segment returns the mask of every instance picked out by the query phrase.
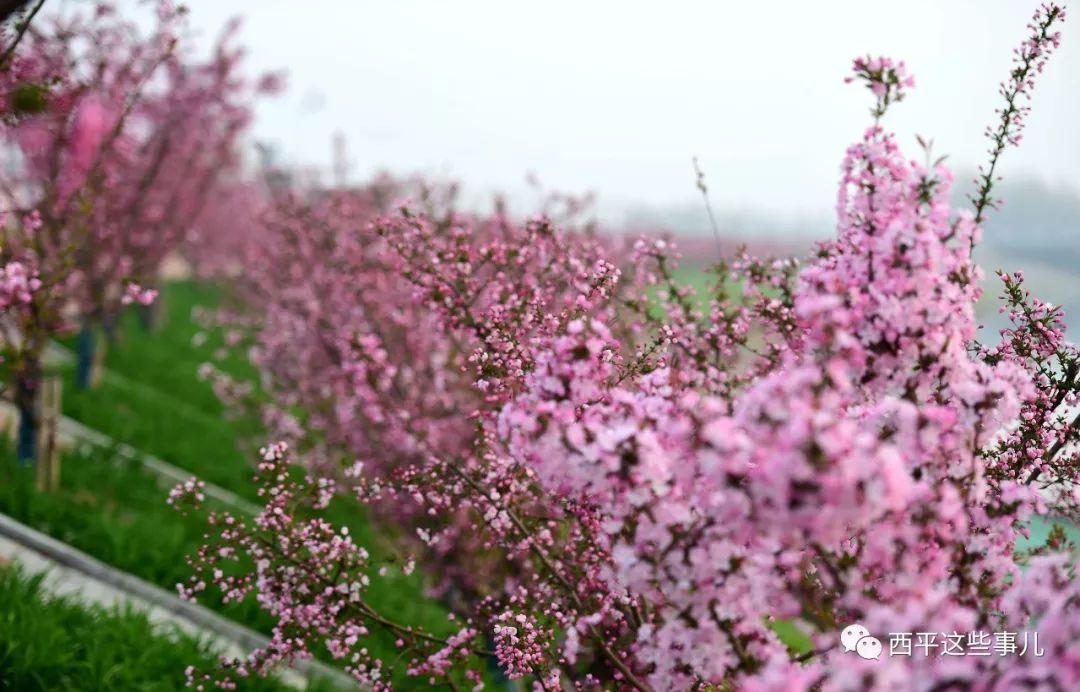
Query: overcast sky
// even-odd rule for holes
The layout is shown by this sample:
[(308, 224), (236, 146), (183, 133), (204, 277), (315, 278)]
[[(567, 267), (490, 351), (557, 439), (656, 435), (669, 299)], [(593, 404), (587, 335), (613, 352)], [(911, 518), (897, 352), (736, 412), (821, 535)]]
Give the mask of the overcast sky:
[[(981, 161), (986, 142), (980, 136), (998, 104), (996, 85), (1008, 72), (1012, 48), (1021, 40), (1035, 1), (763, 2), (484, 2), (312, 0), (186, 0), (194, 25), (208, 36), (231, 15), (243, 15), (250, 70), (287, 69), (288, 94), (258, 108), (256, 136), (277, 143), (289, 161), (329, 165), (332, 132), (345, 132), (355, 180), (382, 166), (401, 173), (419, 170), (452, 175), (476, 193), (494, 189), (521, 190), (526, 172), (534, 172), (549, 187), (570, 192), (596, 191), (607, 206), (677, 204), (696, 200), (690, 158), (697, 154), (708, 174), (715, 204), (723, 208), (755, 208), (786, 214), (823, 213), (832, 208), (840, 156), (868, 122), (869, 94), (843, 82), (852, 57), (869, 52), (905, 59), (918, 82), (916, 90), (886, 118), (915, 157), (914, 134), (936, 138), (936, 153), (949, 153), (956, 167), (969, 168)], [(1080, 186), (1080, 19), (1067, 22), (1063, 46), (1039, 84), (1023, 148), (1006, 154), (1004, 173), (1038, 175), (1050, 183)]]

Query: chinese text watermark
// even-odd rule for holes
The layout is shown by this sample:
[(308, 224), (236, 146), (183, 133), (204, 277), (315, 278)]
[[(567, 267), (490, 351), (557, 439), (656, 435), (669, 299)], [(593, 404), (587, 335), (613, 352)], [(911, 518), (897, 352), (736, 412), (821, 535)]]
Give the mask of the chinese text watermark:
[[(954, 632), (889, 632), (886, 638), (889, 656), (923, 656), (927, 657), (968, 656), (1043, 656), (1046, 651), (1040, 646), (1038, 631), (1001, 631), (997, 632), (975, 631), (964, 633)], [(879, 660), (884, 648), (882, 639), (872, 635), (862, 624), (856, 623), (845, 628), (841, 633), (841, 644), (845, 652), (854, 652), (866, 660)]]

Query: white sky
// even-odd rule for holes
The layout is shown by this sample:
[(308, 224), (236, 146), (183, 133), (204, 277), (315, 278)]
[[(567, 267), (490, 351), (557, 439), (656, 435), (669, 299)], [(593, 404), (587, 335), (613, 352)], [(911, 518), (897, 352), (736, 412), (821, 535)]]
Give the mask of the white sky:
[[(936, 153), (949, 153), (956, 168), (969, 168), (981, 161), (986, 142), (980, 136), (998, 104), (996, 85), (1008, 73), (1012, 48), (1021, 40), (1036, 0), (961, 1), (693, 2), (548, 1), (543, 3), (308, 0), (186, 0), (194, 24), (209, 35), (231, 15), (244, 15), (243, 41), (250, 47), (249, 70), (284, 68), (290, 73), (288, 94), (258, 108), (256, 136), (276, 142), (289, 161), (328, 165), (333, 131), (345, 132), (355, 180), (382, 166), (398, 172), (426, 171), (452, 175), (476, 192), (498, 189), (520, 192), (526, 172), (535, 172), (547, 187), (569, 192), (596, 191), (606, 206), (679, 204), (696, 201), (690, 157), (697, 154), (708, 174), (714, 204), (721, 208), (754, 208), (781, 214), (825, 213), (833, 207), (838, 164), (846, 145), (858, 137), (868, 120), (869, 94), (842, 81), (852, 57), (869, 52), (905, 59), (919, 84), (886, 120), (915, 157), (914, 133), (936, 138)], [(1080, 15), (1066, 22), (1063, 46), (1038, 85), (1024, 145), (1005, 156), (1006, 175), (1029, 174), (1080, 188)]]

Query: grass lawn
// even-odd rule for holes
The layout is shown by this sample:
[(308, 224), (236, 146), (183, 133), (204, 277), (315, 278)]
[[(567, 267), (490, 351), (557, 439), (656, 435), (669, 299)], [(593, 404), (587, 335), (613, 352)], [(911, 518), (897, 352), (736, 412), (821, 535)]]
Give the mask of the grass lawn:
[[(61, 485), (55, 492), (40, 492), (34, 487), (34, 470), (17, 466), (10, 444), (0, 447), (0, 512), (89, 554), (104, 562), (175, 593), (175, 585), (186, 580), (190, 573), (183, 558), (197, 549), (206, 524), (196, 516), (185, 517), (171, 509), (165, 502), (167, 491), (159, 481), (134, 462), (111, 456), (107, 450), (91, 450), (84, 454), (72, 452), (64, 455), (61, 465)], [(273, 622), (261, 613), (253, 603), (226, 606), (207, 600), (206, 604), (235, 620), (267, 633)]]
[[(224, 408), (208, 383), (197, 378), (199, 364), (212, 360), (212, 354), (224, 345), (223, 335), (217, 330), (206, 330), (206, 342), (197, 348), (193, 343), (194, 336), (203, 330), (190, 320), (195, 306), (215, 306), (219, 293), (212, 287), (181, 283), (167, 285), (162, 292), (162, 325), (151, 332), (142, 327), (134, 310), (126, 312), (115, 340), (106, 347), (106, 371), (98, 388), (83, 391), (73, 386), (73, 364), (60, 367), (66, 376), (63, 398), (63, 413), (113, 438), (190, 471), (201, 478), (253, 499), (255, 487), (250, 483), (252, 454), (238, 446), (238, 441), (249, 440), (256, 447), (263, 442), (259, 422), (248, 418), (227, 420)], [(252, 380), (256, 373), (241, 354), (231, 353), (216, 366), (234, 376)], [(73, 348), (74, 338), (64, 343)]]
[[(162, 691), (183, 689), (185, 669), (189, 664), (210, 670), (217, 656), (206, 642), (197, 640), (172, 627), (154, 625), (141, 613), (128, 608), (106, 609), (96, 606), (85, 606), (70, 599), (52, 596), (42, 591), (42, 575), (28, 576), (15, 566), (2, 566), (0, 570), (0, 689), (25, 691), (38, 690), (119, 690)], [(276, 690), (284, 688), (275, 680), (250, 680), (240, 687), (245, 690)]]
[[(250, 467), (255, 453), (240, 441), (256, 446), (266, 441), (257, 420), (228, 420), (209, 383), (197, 379), (197, 368), (224, 344), (223, 335), (211, 329), (203, 346), (193, 346), (193, 336), (203, 330), (190, 320), (194, 306), (214, 306), (220, 294), (212, 287), (180, 283), (166, 286), (162, 292), (165, 318), (157, 330), (145, 331), (134, 312), (125, 315), (118, 338), (106, 351), (106, 372), (98, 389), (79, 390), (73, 385), (72, 364), (64, 366), (63, 413), (119, 441), (163, 459), (242, 496), (255, 499)], [(183, 517), (165, 504), (168, 486), (134, 462), (122, 460), (105, 450), (72, 450), (63, 456), (60, 489), (49, 494), (35, 491), (31, 473), (16, 466), (10, 446), (0, 445), (0, 511), (109, 563), (170, 590), (190, 574), (182, 557), (198, 547), (206, 527), (200, 516)], [(425, 596), (420, 574), (405, 577), (395, 570), (396, 576), (373, 577), (367, 601), (394, 620), (441, 634), (452, 632), (446, 609)], [(323, 516), (338, 524), (348, 526), (353, 537), (378, 559), (383, 541), (357, 505), (336, 501)], [(223, 607), (219, 602), (204, 598), (203, 603), (250, 627), (268, 632), (272, 621), (251, 602)], [(232, 355), (214, 364), (237, 377), (252, 378), (255, 372), (244, 358)], [(376, 636), (368, 645), (372, 652), (390, 662), (400, 654), (389, 637)]]
[[(181, 515), (165, 504), (166, 490), (159, 480), (134, 462), (113, 457), (105, 450), (67, 453), (62, 460), (60, 489), (42, 493), (35, 489), (33, 470), (17, 466), (11, 445), (0, 445), (0, 512), (71, 545), (111, 565), (171, 591), (191, 574), (183, 558), (197, 549), (206, 528), (202, 515)], [(367, 600), (382, 612), (400, 622), (413, 624), (437, 633), (448, 634), (451, 630), (446, 611), (423, 595), (420, 575), (405, 576), (395, 571), (385, 577), (373, 577)], [(250, 598), (239, 604), (223, 604), (213, 589), (200, 596), (199, 602), (246, 626), (269, 634), (275, 621)], [(390, 637), (376, 631), (368, 647), (391, 662), (399, 654)], [(377, 545), (367, 524), (354, 520), (355, 538), (364, 545)], [(0, 603), (0, 618), (5, 617), (4, 606)]]

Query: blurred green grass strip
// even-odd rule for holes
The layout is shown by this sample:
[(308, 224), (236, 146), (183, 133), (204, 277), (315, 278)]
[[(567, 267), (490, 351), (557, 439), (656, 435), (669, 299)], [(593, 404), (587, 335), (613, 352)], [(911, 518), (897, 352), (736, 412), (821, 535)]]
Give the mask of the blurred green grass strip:
[[(144, 614), (129, 608), (106, 609), (99, 606), (83, 606), (70, 598), (51, 596), (42, 588), (43, 575), (27, 576), (16, 566), (2, 566), (0, 570), (0, 690), (128, 690), (149, 691), (182, 689), (184, 685), (184, 670), (189, 664), (210, 670), (217, 657), (208, 642), (197, 640), (170, 626), (152, 624)], [(249, 680), (240, 687), (244, 690), (280, 690), (283, 686), (275, 680)]]
[[(213, 359), (215, 366), (237, 377), (254, 381), (255, 371), (243, 357), (233, 353), (218, 361), (211, 355), (225, 345), (221, 329), (204, 330), (191, 321), (192, 309), (219, 305), (222, 291), (212, 286), (183, 282), (167, 284), (162, 291), (164, 318), (158, 330), (145, 331), (133, 310), (125, 314), (117, 340), (107, 348), (103, 381), (97, 389), (76, 390), (70, 372), (65, 372), (64, 414), (116, 440), (174, 464), (207, 481), (254, 500), (256, 487), (252, 480), (254, 449), (245, 449), (244, 439), (254, 446), (268, 441), (257, 419), (230, 420), (209, 384), (196, 376), (200, 364)], [(103, 449), (72, 450), (63, 457), (60, 488), (54, 493), (40, 493), (34, 488), (32, 474), (16, 467), (11, 447), (0, 444), (0, 512), (65, 542), (109, 564), (172, 591), (191, 574), (183, 558), (201, 546), (205, 525), (202, 516), (182, 516), (165, 504), (168, 485), (137, 463)], [(445, 608), (425, 595), (421, 574), (406, 576), (393, 569), (386, 578), (373, 575), (367, 601), (390, 618), (445, 636), (454, 631)], [(336, 500), (320, 515), (340, 526), (348, 526), (355, 540), (369, 549), (376, 563), (388, 557), (386, 534), (371, 525), (361, 507), (352, 502)], [(274, 623), (252, 600), (224, 606), (213, 591), (199, 597), (203, 604), (244, 625), (268, 634)], [(375, 655), (393, 661), (400, 654), (391, 637), (376, 633), (367, 646)], [(193, 342), (197, 333), (205, 333), (205, 343), (197, 347)], [(216, 510), (230, 509), (209, 503)]]

